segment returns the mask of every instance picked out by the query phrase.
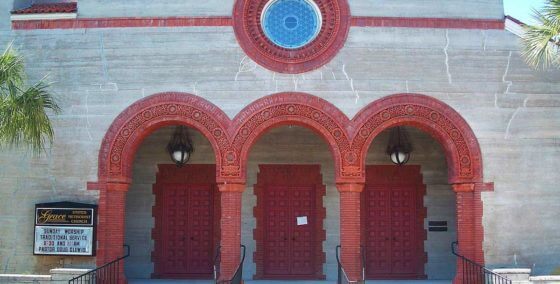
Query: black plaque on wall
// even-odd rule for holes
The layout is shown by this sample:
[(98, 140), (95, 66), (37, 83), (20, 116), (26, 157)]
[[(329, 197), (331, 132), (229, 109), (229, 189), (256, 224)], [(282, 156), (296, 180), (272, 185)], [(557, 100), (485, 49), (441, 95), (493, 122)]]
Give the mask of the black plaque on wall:
[(448, 231), (448, 226), (447, 221), (428, 221), (429, 231), (434, 232), (444, 232)]
[(97, 205), (71, 202), (57, 202), (53, 203), (43, 203), (35, 205), (34, 255), (57, 255), (80, 256), (95, 256), (95, 240)]

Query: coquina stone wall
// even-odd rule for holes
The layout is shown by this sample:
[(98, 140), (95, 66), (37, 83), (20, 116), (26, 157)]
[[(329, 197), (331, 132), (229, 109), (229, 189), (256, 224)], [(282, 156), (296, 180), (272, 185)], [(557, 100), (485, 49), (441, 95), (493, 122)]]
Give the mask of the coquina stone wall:
[[(459, 112), (472, 127), (480, 143), (483, 155), (485, 182), (494, 182), (496, 191), (483, 193), (485, 238), (484, 245), (486, 263), (492, 266), (532, 266), (535, 274), (548, 274), (560, 265), (560, 225), (557, 220), (560, 210), (557, 163), (560, 152), (560, 87), (558, 71), (536, 72), (526, 66), (521, 58), (519, 39), (508, 31), (488, 30), (391, 28), (351, 28), (346, 44), (332, 61), (315, 71), (297, 75), (283, 75), (266, 70), (248, 59), (238, 45), (231, 27), (120, 28), (92, 29), (10, 30), (9, 15), (13, 1), (0, 1), (0, 47), (12, 43), (25, 56), (29, 80), (35, 81), (48, 74), (63, 110), (62, 114), (52, 117), (57, 140), (41, 157), (32, 157), (21, 149), (2, 149), (0, 153), (0, 273), (44, 273), (56, 266), (92, 266), (93, 258), (58, 258), (32, 255), (33, 225), (33, 207), (35, 203), (66, 200), (97, 203), (98, 192), (85, 189), (87, 181), (97, 181), (97, 157), (102, 138), (114, 118), (129, 105), (143, 97), (162, 91), (179, 91), (193, 93), (214, 103), (232, 117), (252, 101), (267, 95), (284, 91), (300, 91), (324, 98), (334, 104), (350, 118), (370, 102), (391, 94), (407, 92), (429, 95), (448, 104)], [(457, 1), (463, 4), (432, 16), (457, 16), (458, 10), (479, 18), (499, 18), (502, 12), (498, 1)], [(367, 1), (350, 1), (352, 13), (377, 13), (378, 9), (366, 9)], [(245, 217), (253, 201), (249, 188), (245, 193)], [(460, 8), (478, 3), (476, 13)], [(332, 236), (324, 247), (330, 249), (338, 241)], [(324, 203), (333, 208), (336, 201), (328, 196)], [(325, 224), (331, 234), (336, 231), (335, 224)], [(219, 14), (230, 15), (221, 6)], [(326, 266), (334, 263), (331, 255)], [(244, 223), (244, 231), (252, 225)], [(419, 12), (425, 7), (413, 7)], [(85, 0), (79, 6), (92, 2)]]

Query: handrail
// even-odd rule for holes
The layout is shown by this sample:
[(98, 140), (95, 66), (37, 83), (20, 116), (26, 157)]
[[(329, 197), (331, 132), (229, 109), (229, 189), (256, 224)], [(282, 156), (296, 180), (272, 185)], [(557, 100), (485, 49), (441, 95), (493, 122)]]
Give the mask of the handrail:
[(336, 257), (338, 265), (338, 276), (337, 283), (340, 284), (346, 283), (350, 284), (357, 283), (365, 283), (365, 266), (366, 260), (364, 252), (364, 247), (362, 246), (360, 247), (360, 251), (362, 263), (362, 279), (358, 280), (349, 280), (348, 276), (346, 272), (343, 267), (339, 257), (339, 253), (341, 248), (341, 245), (337, 245), (336, 248)]
[(86, 283), (90, 284), (101, 283), (119, 283), (120, 277), (120, 262), (124, 259), (130, 256), (130, 246), (124, 245), (126, 249), (126, 254), (112, 261), (69, 280), (68, 282), (69, 284), (80, 283)]
[(459, 243), (457, 241), (452, 243), (451, 247), (452, 249), (452, 253), (456, 256), (461, 260), (462, 276), (462, 283), (475, 284), (512, 284), (512, 280), (509, 279), (492, 271), (460, 254), (456, 251), (456, 247)]
[(218, 246), (217, 249), (216, 255), (214, 259), (214, 279), (216, 284), (241, 284), (243, 276), (242, 275), (243, 270), (243, 266), (246, 254), (246, 246), (244, 245), (239, 245), (242, 250), (242, 255), (241, 260), (237, 268), (235, 273), (231, 279), (227, 280), (219, 280), (220, 276), (219, 274), (220, 268), (219, 263), (220, 265), (221, 255), (221, 246)]

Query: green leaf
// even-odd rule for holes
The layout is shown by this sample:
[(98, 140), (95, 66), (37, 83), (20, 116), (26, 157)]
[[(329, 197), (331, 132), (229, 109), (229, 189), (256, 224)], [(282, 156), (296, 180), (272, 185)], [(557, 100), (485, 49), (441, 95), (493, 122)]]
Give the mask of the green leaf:
[(31, 86), (25, 86), (25, 78), (24, 65), (22, 57), (16, 54), (10, 45), (0, 57), (0, 146), (17, 147), (28, 147), (36, 155), (44, 151), (47, 143), (52, 143), (54, 139), (54, 133), (48, 113), (49, 111), (57, 115), (61, 110), (54, 97), (48, 90), (49, 84), (42, 80)]

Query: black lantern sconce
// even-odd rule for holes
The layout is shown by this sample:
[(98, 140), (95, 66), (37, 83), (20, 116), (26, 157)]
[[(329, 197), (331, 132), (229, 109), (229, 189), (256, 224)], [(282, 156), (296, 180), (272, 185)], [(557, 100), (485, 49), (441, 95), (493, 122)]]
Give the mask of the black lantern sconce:
[(394, 164), (399, 165), (403, 165), (407, 163), (410, 158), (410, 154), (412, 151), (412, 147), (409, 141), (408, 136), (405, 129), (398, 126), (391, 129), (389, 143), (387, 147), (387, 153)]
[(177, 126), (167, 146), (167, 150), (172, 160), (177, 166), (177, 167), (181, 167), (188, 162), (194, 150), (191, 139), (188, 134), (187, 128), (184, 126)]

